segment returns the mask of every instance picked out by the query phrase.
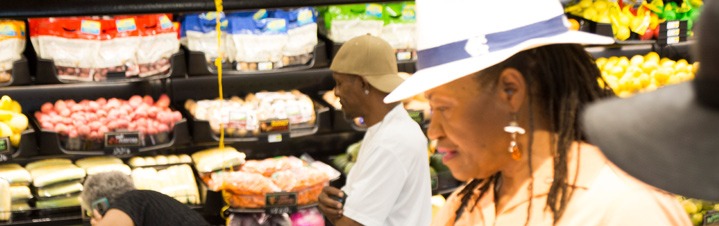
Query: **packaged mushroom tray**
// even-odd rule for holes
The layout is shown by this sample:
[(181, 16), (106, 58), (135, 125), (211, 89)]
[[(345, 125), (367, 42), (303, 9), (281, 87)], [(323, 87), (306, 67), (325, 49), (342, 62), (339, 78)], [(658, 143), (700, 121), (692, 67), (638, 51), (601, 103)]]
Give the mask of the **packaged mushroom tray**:
[[(43, 141), (43, 145), (60, 145), (61, 149), (72, 151), (87, 151), (102, 150), (105, 146), (121, 143), (127, 144), (127, 139), (134, 139), (132, 144), (143, 147), (166, 144), (170, 143), (172, 139), (172, 132), (177, 123), (182, 120), (182, 114), (169, 108), (170, 102), (169, 96), (162, 94), (156, 102), (150, 95), (143, 96), (135, 95), (128, 100), (113, 98), (108, 99), (102, 98), (95, 100), (83, 100), (79, 102), (72, 100), (59, 100), (54, 103), (49, 102), (42, 105), (41, 110), (35, 113), (35, 117), (42, 130), (43, 135), (42, 140), (58, 139), (59, 144), (46, 144), (50, 142)], [(105, 136), (110, 133), (136, 133), (135, 137), (117, 137), (113, 139)], [(47, 151), (50, 147), (41, 147)]]
[(271, 132), (281, 130), (290, 130), (315, 128), (317, 116), (314, 103), (308, 96), (303, 94), (296, 90), (272, 92), (259, 92), (255, 94), (249, 94), (244, 99), (237, 97), (233, 97), (228, 100), (204, 100), (198, 101), (190, 100), (186, 101), (185, 106), (190, 113), (197, 121), (209, 123), (212, 132), (216, 135), (220, 133), (220, 124), (224, 124), (225, 135), (231, 137), (241, 137), (256, 136), (264, 132)]
[[(295, 157), (280, 156), (261, 160), (250, 160), (242, 164), (226, 164), (231, 167), (214, 171), (203, 175), (203, 180), (211, 191), (222, 191), (225, 202), (232, 208), (253, 209), (265, 207), (266, 195), (278, 192), (289, 192), (296, 193), (297, 205), (304, 205), (316, 203), (322, 188), (328, 184), (331, 178), (337, 178), (340, 173), (320, 162), (307, 162)], [(216, 150), (216, 157), (222, 156)], [(196, 162), (203, 158), (194, 158)]]
[(190, 166), (193, 163), (189, 155), (162, 155), (143, 157), (133, 157), (128, 162), (133, 168), (131, 175), (134, 184), (137, 189), (152, 190), (162, 193), (174, 198), (182, 203), (196, 205), (201, 204), (200, 196), (194, 172)]

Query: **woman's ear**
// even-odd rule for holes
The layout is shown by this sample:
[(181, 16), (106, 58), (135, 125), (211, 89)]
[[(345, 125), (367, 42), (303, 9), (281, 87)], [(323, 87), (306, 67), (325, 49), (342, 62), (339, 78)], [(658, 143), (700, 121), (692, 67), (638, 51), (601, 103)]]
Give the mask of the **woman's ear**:
[(525, 98), (527, 94), (527, 88), (526, 81), (523, 76), (521, 72), (514, 68), (507, 68), (501, 71), (499, 78), (497, 88), (499, 101), (507, 104), (510, 108), (512, 112), (518, 112), (522, 105)]

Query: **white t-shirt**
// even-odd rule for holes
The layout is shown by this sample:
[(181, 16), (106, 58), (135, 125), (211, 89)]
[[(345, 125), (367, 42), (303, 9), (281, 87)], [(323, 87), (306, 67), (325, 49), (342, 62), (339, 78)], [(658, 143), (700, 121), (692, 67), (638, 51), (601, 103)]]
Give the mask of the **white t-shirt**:
[(374, 125), (368, 129), (362, 142), (357, 161), (348, 176), (346, 184), (342, 189), (348, 196), (343, 210), (345, 216), (359, 223), (369, 226), (378, 226), (382, 225), (391, 226), (420, 226), (429, 225), (431, 221), (431, 187), (427, 149), (427, 140), (418, 124), (412, 120), (402, 105), (398, 105), (389, 112), (380, 123)]

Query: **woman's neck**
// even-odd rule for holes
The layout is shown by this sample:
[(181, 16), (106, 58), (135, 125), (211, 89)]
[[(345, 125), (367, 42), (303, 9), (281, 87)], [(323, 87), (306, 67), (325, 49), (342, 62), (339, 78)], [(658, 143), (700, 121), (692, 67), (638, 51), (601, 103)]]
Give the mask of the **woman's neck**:
[[(523, 156), (518, 160), (512, 162), (501, 170), (501, 185), (498, 189), (498, 202), (495, 203), (497, 214), (501, 213), (508, 204), (515, 203), (521, 200), (525, 200), (538, 193), (546, 193), (550, 187), (547, 181), (553, 179), (553, 152), (551, 143), (553, 134), (545, 130), (537, 130), (533, 132), (532, 159), (532, 170), (530, 175), (530, 166), (528, 161), (529, 157), (527, 145), (528, 143), (528, 134), (519, 138), (520, 148)], [(533, 194), (530, 194), (529, 185), (533, 181)]]

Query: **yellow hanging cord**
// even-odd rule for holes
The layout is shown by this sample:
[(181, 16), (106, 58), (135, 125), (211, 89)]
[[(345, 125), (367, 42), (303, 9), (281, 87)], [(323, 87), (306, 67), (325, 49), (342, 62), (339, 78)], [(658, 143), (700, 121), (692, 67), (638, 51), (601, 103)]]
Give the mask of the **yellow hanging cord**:
[[(223, 75), (222, 68), (222, 60), (224, 57), (224, 52), (222, 48), (222, 40), (221, 36), (222, 36), (220, 16), (223, 12), (223, 6), (222, 0), (215, 0), (216, 12), (216, 27), (217, 39), (218, 57), (216, 58), (214, 63), (217, 69), (218, 73), (218, 80), (219, 100), (222, 107), (223, 101), (223, 92), (222, 73)], [(220, 122), (220, 133), (219, 148), (224, 150), (224, 124)]]

